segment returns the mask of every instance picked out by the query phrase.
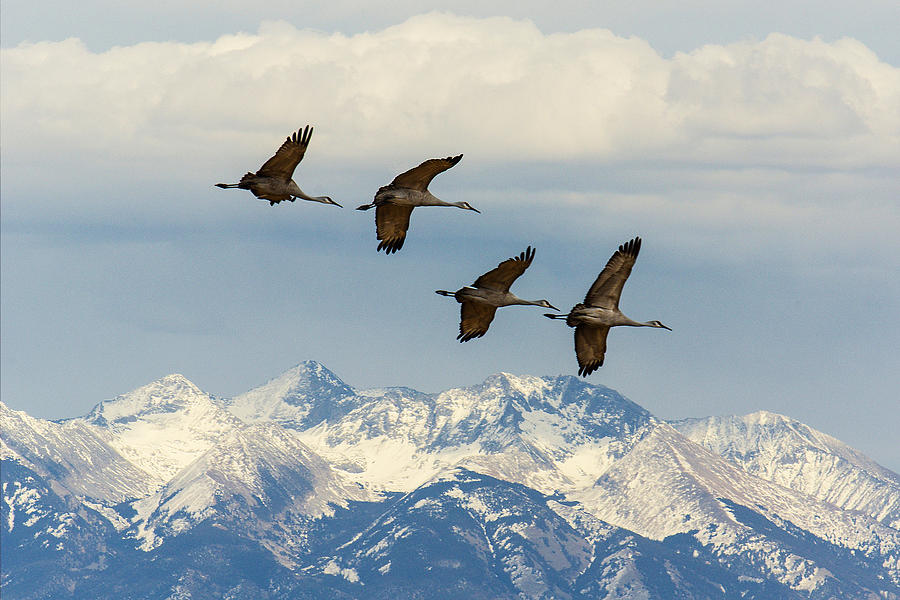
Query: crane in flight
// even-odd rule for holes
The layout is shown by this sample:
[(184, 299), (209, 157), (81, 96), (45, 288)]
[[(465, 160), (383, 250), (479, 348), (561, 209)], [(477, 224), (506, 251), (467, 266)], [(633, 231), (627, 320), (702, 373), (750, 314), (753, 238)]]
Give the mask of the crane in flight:
[(553, 319), (565, 319), (568, 326), (575, 328), (574, 337), (576, 355), (579, 367), (578, 375), (586, 377), (603, 365), (609, 329), (615, 326), (649, 327), (671, 329), (659, 321), (637, 322), (624, 315), (619, 309), (619, 301), (624, 285), (630, 274), (641, 247), (641, 237), (635, 238), (619, 246), (618, 250), (614, 253), (587, 293), (583, 303), (575, 305), (567, 315), (545, 314), (546, 317)]
[(359, 206), (356, 210), (366, 210), (375, 207), (376, 236), (380, 242), (376, 251), (384, 250), (387, 255), (402, 249), (409, 226), (410, 216), (416, 206), (452, 206), (481, 213), (466, 202), (446, 202), (433, 195), (427, 188), (434, 177), (456, 165), (462, 158), (461, 154), (454, 157), (427, 160), (415, 167), (395, 177), (391, 183), (378, 189), (372, 203)]
[(247, 172), (237, 184), (217, 183), (216, 186), (223, 189), (234, 188), (250, 190), (257, 198), (269, 201), (270, 207), (284, 200), (294, 201), (298, 198), (310, 201), (342, 206), (327, 196), (311, 196), (304, 193), (292, 178), (294, 172), (304, 155), (314, 130), (309, 125), (289, 136), (273, 156), (266, 161), (256, 173)]
[(485, 335), (498, 307), (514, 305), (531, 305), (558, 310), (545, 299), (533, 301), (520, 299), (509, 291), (512, 284), (532, 263), (535, 253), (533, 247), (529, 247), (517, 257), (510, 258), (500, 263), (496, 268), (483, 274), (470, 286), (463, 287), (455, 292), (436, 290), (437, 294), (453, 297), (461, 304), (460, 332), (457, 338), (461, 343)]

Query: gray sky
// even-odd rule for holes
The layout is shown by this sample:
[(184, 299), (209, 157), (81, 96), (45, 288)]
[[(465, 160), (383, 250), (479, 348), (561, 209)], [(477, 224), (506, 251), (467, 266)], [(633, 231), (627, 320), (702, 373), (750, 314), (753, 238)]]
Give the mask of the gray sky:
[[(900, 45), (895, 34), (900, 12), (895, 2), (847, 3), (683, 3), (454, 3), (451, 14), (422, 3), (278, 2), (79, 3), (10, 1), (2, 4), (1, 129), (2, 397), (11, 406), (48, 419), (83, 414), (95, 403), (176, 371), (215, 395), (235, 396), (305, 359), (318, 359), (355, 387), (406, 385), (426, 391), (476, 383), (495, 371), (536, 374), (576, 373), (571, 330), (526, 306), (500, 310), (486, 338), (457, 344), (458, 305), (432, 290), (456, 289), (532, 243), (538, 257), (512, 291), (567, 309), (579, 300), (618, 244), (640, 234), (645, 243), (620, 305), (637, 320), (659, 319), (675, 330), (612, 330), (606, 364), (589, 381), (611, 386), (665, 419), (768, 410), (790, 415), (856, 446), (889, 468), (900, 470), (898, 401), (900, 329)], [(484, 213), (435, 208), (415, 211), (406, 245), (397, 255), (375, 254), (373, 215), (352, 210), (398, 173), (430, 157), (461, 153), (464, 159), (430, 186), (443, 199), (468, 201)], [(290, 132), (308, 122), (317, 129), (296, 178), (306, 193), (333, 196), (345, 209), (302, 202), (271, 207), (244, 192), (211, 187), (257, 169)]]

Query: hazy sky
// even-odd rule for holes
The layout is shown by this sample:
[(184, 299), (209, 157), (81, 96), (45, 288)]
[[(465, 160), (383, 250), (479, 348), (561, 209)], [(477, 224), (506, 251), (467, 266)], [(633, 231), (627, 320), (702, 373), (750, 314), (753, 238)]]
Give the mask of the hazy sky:
[[(11, 0), (3, 2), (0, 107), (2, 265), (2, 397), (10, 406), (47, 419), (84, 414), (96, 403), (175, 371), (220, 397), (241, 393), (305, 359), (319, 360), (356, 388), (404, 384), (427, 392), (477, 383), (495, 371), (541, 375), (576, 373), (571, 330), (529, 306), (500, 309), (486, 338), (457, 344), (458, 304), (432, 291), (456, 289), (532, 243), (538, 256), (512, 291), (567, 309), (578, 302), (616, 247), (637, 234), (645, 241), (620, 305), (632, 319), (663, 321), (675, 331), (619, 328), (610, 333), (606, 364), (588, 380), (615, 388), (662, 418), (771, 411), (787, 414), (856, 446), (889, 468), (900, 471), (900, 357), (900, 46), (897, 2), (453, 2), (451, 11), (424, 2), (156, 2), (42, 2)], [(398, 173), (428, 158), (462, 153), (464, 159), (430, 186), (444, 200), (467, 200), (484, 214), (436, 207), (416, 210), (405, 246), (396, 256), (377, 253), (372, 212), (353, 211)], [(260, 167), (290, 132), (310, 122), (317, 129), (295, 178), (308, 194), (331, 196), (346, 208), (303, 202), (272, 207), (245, 192), (212, 187)]]

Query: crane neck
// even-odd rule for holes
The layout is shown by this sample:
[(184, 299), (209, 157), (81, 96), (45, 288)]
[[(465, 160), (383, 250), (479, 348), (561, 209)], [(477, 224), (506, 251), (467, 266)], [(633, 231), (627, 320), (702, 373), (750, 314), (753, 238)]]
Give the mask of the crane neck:
[(442, 200), (433, 195), (430, 191), (425, 190), (423, 193), (421, 203), (424, 206), (455, 206), (455, 203), (449, 203)]
[(638, 327), (644, 327), (661, 328), (670, 329), (657, 321), (639, 322), (633, 320), (623, 315), (624, 319), (624, 322), (617, 323), (617, 325), (629, 326)]
[(509, 294), (514, 301), (509, 304), (518, 305), (537, 306), (545, 308), (553, 308), (554, 310), (558, 310), (545, 299), (537, 300), (527, 300), (519, 298), (510, 293)]
[(634, 320), (620, 313), (616, 321), (615, 325), (618, 326), (644, 327), (648, 327), (653, 326), (648, 323), (640, 322)]
[(526, 300), (518, 299), (518, 301), (516, 304), (524, 305), (539, 306), (543, 306), (543, 300)]

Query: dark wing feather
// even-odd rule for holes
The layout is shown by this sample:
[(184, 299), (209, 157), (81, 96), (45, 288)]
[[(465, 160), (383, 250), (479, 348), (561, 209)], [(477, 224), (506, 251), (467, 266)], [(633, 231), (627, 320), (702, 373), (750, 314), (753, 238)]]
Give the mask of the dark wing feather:
[(581, 324), (576, 327), (574, 336), (576, 356), (579, 366), (578, 375), (586, 377), (603, 365), (606, 348), (607, 337), (610, 327), (606, 326), (593, 326)]
[(624, 244), (614, 253), (587, 293), (584, 302), (588, 306), (612, 309), (617, 309), (621, 293), (625, 283), (630, 274), (639, 252), (641, 245), (640, 237), (636, 237)]
[(420, 191), (425, 191), (432, 180), (436, 175), (456, 165), (461, 160), (462, 155), (438, 159), (430, 159), (425, 161), (418, 166), (403, 173), (395, 177), (391, 184), (393, 186), (412, 189)]
[(386, 203), (377, 206), (375, 215), (377, 239), (381, 241), (377, 248), (378, 251), (385, 250), (386, 254), (391, 254), (402, 248), (409, 225), (411, 212), (415, 207)]
[(535, 254), (533, 249), (529, 246), (526, 251), (521, 253), (518, 257), (513, 257), (502, 262), (494, 269), (480, 276), (473, 284), (475, 288), (486, 288), (505, 293), (508, 292), (512, 284), (518, 277), (522, 275), (532, 262)]
[(256, 174), (258, 176), (280, 178), (288, 181), (292, 178), (294, 171), (304, 155), (312, 135), (313, 130), (308, 124), (303, 130), (299, 130), (286, 139), (273, 157), (266, 161)]
[(481, 337), (487, 332), (496, 312), (496, 307), (486, 304), (478, 302), (466, 301), (461, 304), (461, 313), (460, 332), (457, 338), (460, 342), (465, 342), (474, 338)]

